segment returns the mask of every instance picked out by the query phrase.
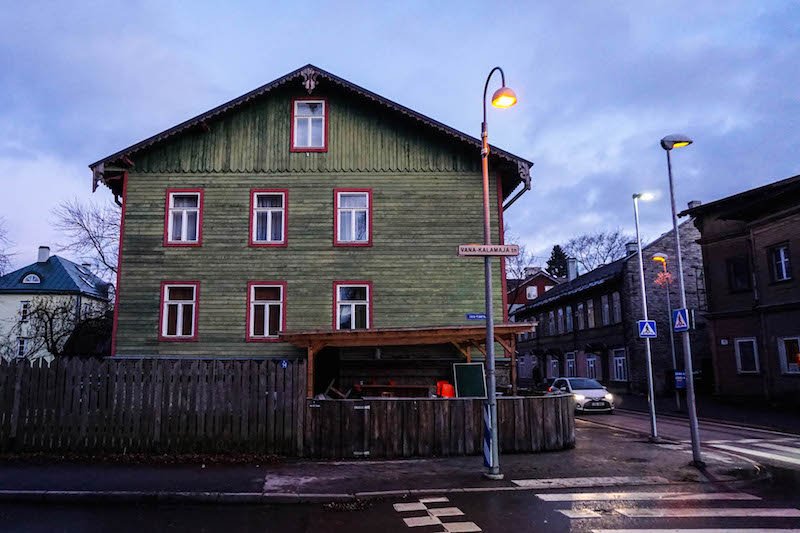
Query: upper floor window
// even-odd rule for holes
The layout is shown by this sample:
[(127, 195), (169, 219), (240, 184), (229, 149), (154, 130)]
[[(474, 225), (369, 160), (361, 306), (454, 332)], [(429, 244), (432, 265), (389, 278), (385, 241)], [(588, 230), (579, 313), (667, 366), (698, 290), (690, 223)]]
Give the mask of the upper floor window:
[(573, 332), (573, 321), (572, 306), (568, 305), (565, 309), (565, 314), (566, 332)]
[(352, 246), (371, 246), (371, 214), (372, 194), (370, 189), (335, 189), (334, 193), (335, 199), (335, 216), (334, 223), (335, 245)]
[(576, 315), (577, 329), (582, 331), (585, 327), (584, 304), (580, 302), (577, 306)]
[(22, 283), (25, 284), (37, 284), (41, 283), (41, 278), (36, 274), (30, 273), (32, 274), (28, 274), (23, 278)]
[(292, 151), (327, 151), (327, 102), (323, 99), (295, 99), (292, 105)]
[(538, 287), (534, 285), (526, 287), (526, 299), (531, 300), (532, 300), (538, 297)]
[(20, 322), (26, 322), (29, 318), (31, 302), (29, 301), (20, 301)]
[(618, 323), (622, 322), (622, 314), (620, 293), (615, 291), (612, 295), (613, 322)]
[(739, 373), (760, 373), (758, 355), (758, 351), (755, 338), (749, 338), (740, 338), (734, 339), (734, 343), (737, 369)]
[(770, 269), (772, 281), (784, 281), (792, 278), (791, 269), (789, 243), (785, 243), (770, 248), (769, 251), (770, 265)]
[(250, 245), (255, 246), (285, 246), (287, 242), (286, 233), (288, 207), (287, 202), (288, 190), (257, 190), (253, 189), (251, 195)]
[(601, 313), (602, 325), (605, 326), (610, 324), (610, 314), (609, 297), (607, 294), (601, 296)]
[(788, 373), (795, 374), (800, 373), (800, 337), (796, 336), (794, 337), (784, 337), (778, 339), (778, 348), (780, 359), (780, 364), (782, 373)]
[(285, 314), (285, 282), (249, 282), (248, 287), (248, 310), (247, 341), (266, 340), (278, 340), (279, 333), (284, 330)]
[(547, 334), (550, 335), (554, 335), (555, 333), (555, 314), (552, 310), (548, 312), (548, 321)]
[(728, 286), (731, 292), (745, 291), (751, 289), (751, 282), (749, 261), (747, 256), (739, 256), (726, 259), (726, 266), (728, 282)]
[(167, 191), (167, 210), (165, 228), (165, 245), (172, 246), (199, 246), (201, 242), (203, 198), (203, 191), (199, 189), (172, 189)]
[(368, 329), (371, 325), (371, 312), (372, 288), (370, 282), (334, 282), (335, 308), (334, 312), (335, 324), (335, 329), (345, 330), (352, 329)]
[(564, 333), (564, 309), (562, 308), (558, 308), (557, 313), (557, 330), (558, 334), (560, 334)]
[(197, 321), (199, 282), (163, 282), (162, 287), (162, 302), (161, 311), (160, 340), (197, 340)]
[(586, 304), (587, 312), (587, 328), (591, 329), (595, 327), (594, 300), (587, 300)]

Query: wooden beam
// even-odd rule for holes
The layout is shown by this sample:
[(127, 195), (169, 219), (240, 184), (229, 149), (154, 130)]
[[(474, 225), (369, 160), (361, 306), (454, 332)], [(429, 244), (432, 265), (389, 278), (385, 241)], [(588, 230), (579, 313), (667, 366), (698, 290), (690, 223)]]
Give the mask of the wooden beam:
[(314, 393), (314, 348), (309, 345), (307, 353), (308, 354), (307, 361), (307, 398), (312, 400)]
[(454, 341), (450, 343), (466, 358), (469, 359), (468, 351), (461, 347), (457, 342)]
[(503, 340), (501, 336), (494, 337), (497, 342), (501, 344), (506, 351), (510, 353), (512, 350), (510, 344), (506, 341)]
[(475, 347), (477, 349), (485, 356), (486, 356), (486, 350), (479, 344), (475, 342), (472, 342), (471, 345)]
[(466, 347), (467, 355), (466, 360), (467, 358), (467, 363), (471, 363), (471, 345), (467, 345)]
[(515, 396), (517, 395), (517, 375), (516, 352), (516, 338), (515, 336), (511, 338), (511, 375), (512, 395)]

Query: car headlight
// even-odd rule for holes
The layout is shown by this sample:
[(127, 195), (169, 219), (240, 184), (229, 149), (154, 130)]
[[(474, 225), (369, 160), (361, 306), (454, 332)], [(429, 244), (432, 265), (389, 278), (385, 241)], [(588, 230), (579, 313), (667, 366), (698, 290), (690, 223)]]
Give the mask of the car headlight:
[(578, 394), (574, 394), (574, 398), (578, 401), (582, 401), (586, 399), (584, 395)]
[(604, 397), (605, 399), (610, 401), (613, 400), (613, 395), (610, 393), (606, 393)]

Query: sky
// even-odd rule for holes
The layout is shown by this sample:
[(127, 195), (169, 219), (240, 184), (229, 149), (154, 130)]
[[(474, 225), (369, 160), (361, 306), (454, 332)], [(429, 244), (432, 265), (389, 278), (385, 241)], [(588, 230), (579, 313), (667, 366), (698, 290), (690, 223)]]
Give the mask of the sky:
[(679, 209), (690, 200), (709, 201), (800, 173), (800, 3), (792, 1), (504, 2), (286, 2), (178, 2), (154, 1), (12, 2), (0, 12), (0, 212), (12, 240), (15, 268), (34, 262), (38, 245), (50, 245), (55, 254), (62, 239), (52, 228), (52, 209), (63, 199), (104, 202), (111, 197), (103, 187), (92, 195), (88, 164), (302, 66), (311, 63), (467, 133), (479, 137), (483, 83), (491, 68), (500, 64), (520, 103), (511, 109), (489, 111), (489, 142), (534, 162), (531, 190), (506, 212), (506, 221), (524, 246), (544, 260), (553, 246), (581, 233), (616, 228), (633, 233), (632, 193), (645, 190), (661, 194), (656, 201), (641, 205), (642, 234), (653, 239), (671, 227), (665, 155), (658, 141), (669, 133), (687, 133), (696, 143), (674, 153), (673, 165)]

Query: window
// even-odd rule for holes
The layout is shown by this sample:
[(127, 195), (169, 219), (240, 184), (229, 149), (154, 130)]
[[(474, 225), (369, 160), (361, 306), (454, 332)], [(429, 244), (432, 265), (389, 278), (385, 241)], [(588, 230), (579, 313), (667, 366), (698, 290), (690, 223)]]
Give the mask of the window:
[(565, 316), (566, 332), (573, 332), (573, 320), (572, 307), (573, 306), (569, 305), (565, 307)]
[(587, 310), (587, 328), (591, 329), (595, 327), (595, 316), (594, 309), (593, 300), (587, 300), (586, 304)]
[(628, 381), (627, 366), (626, 353), (624, 348), (619, 349), (614, 349), (612, 353), (612, 365), (613, 381)]
[(197, 340), (197, 323), (199, 282), (162, 282), (161, 331), (160, 340)]
[(558, 359), (554, 356), (549, 356), (550, 360), (550, 376), (551, 378), (555, 377), (559, 377), (560, 372)]
[(202, 221), (203, 191), (199, 189), (172, 189), (167, 191), (167, 203), (165, 227), (165, 246), (201, 246)]
[(759, 369), (758, 352), (756, 344), (756, 338), (739, 338), (734, 340), (736, 361), (737, 369), (738, 373), (760, 373)]
[(30, 309), (31, 302), (29, 301), (20, 301), (20, 322), (25, 322), (29, 319)]
[(796, 374), (800, 372), (800, 337), (784, 337), (778, 339), (778, 349), (782, 373)]
[(249, 282), (248, 287), (247, 328), (246, 342), (261, 341), (279, 341), (279, 334), (285, 329), (285, 292), (286, 286), (285, 282)]
[(613, 319), (614, 323), (618, 323), (622, 322), (622, 314), (620, 294), (619, 292), (613, 292), (612, 295), (612, 299)]
[(372, 194), (370, 189), (334, 189), (335, 205), (334, 234), (334, 245), (341, 246), (371, 246), (371, 214)]
[(566, 356), (566, 377), (576, 377), (576, 367), (575, 352), (569, 352), (565, 354)]
[(608, 295), (601, 295), (601, 313), (602, 325), (605, 326), (610, 324), (610, 316), (609, 299)]
[(597, 379), (596, 355), (592, 354), (587, 354), (586, 358), (587, 372), (586, 377), (593, 379)]
[(564, 309), (562, 308), (558, 308), (557, 313), (557, 330), (558, 334), (560, 334), (564, 333)]
[(554, 311), (550, 310), (548, 314), (548, 325), (547, 332), (548, 330), (548, 335), (554, 335), (555, 333), (555, 315)]
[(312, 151), (327, 152), (327, 102), (323, 99), (297, 99), (292, 101), (292, 142), (291, 151), (295, 152)]
[(747, 256), (740, 256), (726, 259), (726, 267), (728, 280), (728, 284), (730, 292), (746, 291), (751, 288), (751, 282), (749, 262)]
[(25, 357), (27, 352), (27, 339), (23, 338), (18, 338), (17, 357)]
[(356, 329), (368, 329), (371, 325), (371, 311), (372, 287), (370, 282), (362, 281), (358, 282), (334, 282), (335, 307), (334, 314), (334, 328), (339, 330)]
[(41, 281), (40, 277), (36, 274), (28, 274), (23, 278), (22, 283), (25, 284), (39, 284)]
[(526, 288), (526, 297), (528, 300), (532, 300), (538, 297), (538, 287), (536, 286), (530, 286)]
[(251, 208), (250, 217), (250, 246), (283, 246), (287, 245), (286, 232), (288, 208), (287, 204), (288, 190), (283, 189), (279, 190), (252, 189), (250, 203)]
[(780, 244), (769, 249), (770, 269), (772, 281), (776, 282), (788, 280), (792, 278), (791, 271), (789, 244)]
[(577, 329), (582, 331), (585, 327), (584, 304), (580, 302), (577, 306), (576, 316), (577, 322)]

